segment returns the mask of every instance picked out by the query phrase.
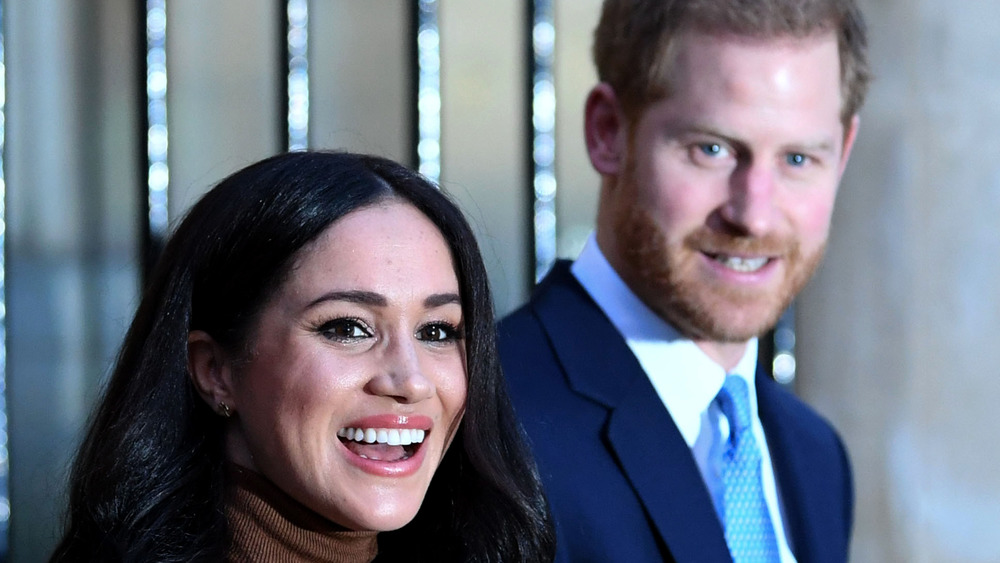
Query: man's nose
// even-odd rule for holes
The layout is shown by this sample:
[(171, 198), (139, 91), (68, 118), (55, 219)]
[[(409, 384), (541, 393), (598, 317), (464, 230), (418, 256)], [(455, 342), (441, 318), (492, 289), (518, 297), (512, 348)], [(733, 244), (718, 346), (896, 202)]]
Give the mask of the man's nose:
[(735, 232), (744, 236), (762, 236), (772, 230), (776, 215), (775, 198), (777, 194), (775, 172), (772, 168), (759, 163), (748, 163), (737, 167), (731, 178), (728, 198), (721, 209), (721, 216)]

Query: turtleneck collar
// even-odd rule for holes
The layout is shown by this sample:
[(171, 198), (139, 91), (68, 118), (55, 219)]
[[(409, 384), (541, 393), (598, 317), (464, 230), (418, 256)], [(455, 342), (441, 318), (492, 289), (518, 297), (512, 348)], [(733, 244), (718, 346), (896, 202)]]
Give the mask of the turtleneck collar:
[(297, 502), (264, 477), (253, 471), (230, 463), (228, 469), (231, 487), (227, 504), (227, 512), (231, 541), (229, 561), (235, 563), (245, 563), (261, 561), (279, 561), (293, 563), (323, 561), (335, 563), (370, 563), (377, 554), (376, 532), (348, 530), (328, 520)]

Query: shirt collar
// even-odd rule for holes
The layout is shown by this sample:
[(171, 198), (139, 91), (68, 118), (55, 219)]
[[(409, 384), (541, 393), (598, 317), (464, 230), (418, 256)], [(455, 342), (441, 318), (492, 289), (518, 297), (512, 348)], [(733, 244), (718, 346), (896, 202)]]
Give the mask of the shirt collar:
[[(608, 262), (598, 246), (592, 234), (571, 269), (572, 273), (605, 314), (619, 333), (624, 337), (689, 446), (693, 446), (701, 430), (702, 418), (723, 385), (726, 375), (725, 370), (710, 358), (692, 341), (685, 338), (641, 301), (624, 282)], [(756, 414), (756, 397), (754, 383), (757, 354), (757, 339), (751, 339), (741, 359), (731, 373), (739, 375), (747, 381), (751, 411)]]

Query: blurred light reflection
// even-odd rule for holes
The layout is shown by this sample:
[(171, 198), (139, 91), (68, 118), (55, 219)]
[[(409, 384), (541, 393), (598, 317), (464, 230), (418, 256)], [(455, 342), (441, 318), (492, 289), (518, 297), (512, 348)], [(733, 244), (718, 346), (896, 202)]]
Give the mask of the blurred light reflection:
[(555, 30), (551, 0), (534, 0), (532, 4), (532, 70), (532, 101), (531, 105), (533, 182), (534, 190), (534, 216), (535, 282), (539, 281), (550, 270), (556, 259), (557, 240), (555, 202), (557, 187), (555, 172), (555, 144), (554, 131), (556, 116), (556, 94), (553, 76)]
[(9, 491), (9, 481), (6, 385), (7, 364), (6, 276), (6, 185), (5, 178), (6, 100), (5, 36), (4, 35), (6, 3), (0, 0), (0, 561), (6, 560), (8, 555), (10, 510)]
[(146, 34), (147, 44), (146, 65), (147, 81), (147, 156), (148, 160), (147, 177), (148, 220), (150, 237), (157, 246), (166, 238), (169, 223), (168, 200), (169, 171), (168, 162), (168, 137), (166, 99), (167, 86), (166, 43), (166, 0), (146, 0)]
[(438, 4), (436, 0), (420, 0), (417, 4), (417, 98), (417, 152), (419, 172), (436, 184), (439, 180), (441, 171), (440, 150), (441, 118), (439, 29), (438, 24)]
[(308, 0), (287, 0), (287, 49), (288, 61), (287, 94), (288, 106), (287, 110), (288, 150), (293, 151), (307, 149), (309, 144), (309, 106), (310, 98), (308, 66)]

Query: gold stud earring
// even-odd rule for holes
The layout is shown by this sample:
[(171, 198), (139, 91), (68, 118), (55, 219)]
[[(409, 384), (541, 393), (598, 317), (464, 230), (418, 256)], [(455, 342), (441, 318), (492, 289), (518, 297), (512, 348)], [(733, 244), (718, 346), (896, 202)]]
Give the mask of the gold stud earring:
[(218, 409), (219, 414), (225, 418), (230, 418), (232, 414), (230, 407), (224, 402), (220, 401), (217, 406), (217, 411)]

